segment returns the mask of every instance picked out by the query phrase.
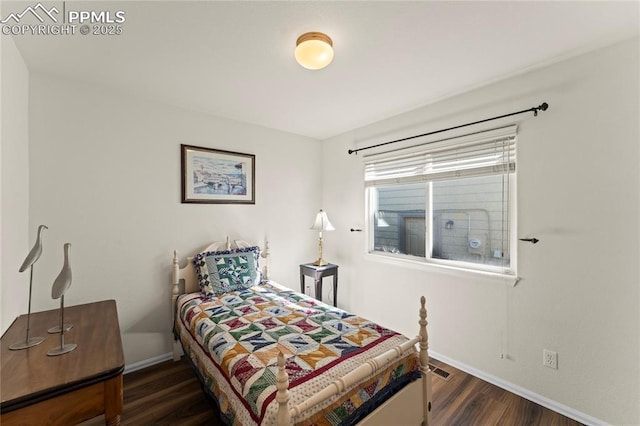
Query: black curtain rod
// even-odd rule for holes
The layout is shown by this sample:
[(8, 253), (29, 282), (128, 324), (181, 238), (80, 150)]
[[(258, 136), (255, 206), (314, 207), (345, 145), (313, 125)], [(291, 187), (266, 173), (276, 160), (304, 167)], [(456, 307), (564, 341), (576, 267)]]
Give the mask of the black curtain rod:
[(444, 129), (434, 131), (418, 135), (408, 137), (378, 144), (353, 150), (348, 150), (348, 154), (358, 153), (357, 152), (395, 143), (444, 132), (464, 127), (482, 123), (528, 112), (533, 112), (536, 117), (539, 110), (546, 111), (549, 107), (548, 103), (544, 102), (540, 106), (527, 109), (486, 119), (468, 123)]

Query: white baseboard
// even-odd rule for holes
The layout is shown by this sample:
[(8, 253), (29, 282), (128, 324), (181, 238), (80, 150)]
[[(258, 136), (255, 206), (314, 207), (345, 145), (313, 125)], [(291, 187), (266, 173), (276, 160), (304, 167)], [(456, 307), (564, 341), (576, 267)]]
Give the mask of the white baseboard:
[(154, 357), (131, 364), (125, 365), (124, 374), (126, 374), (145, 368), (173, 359), (172, 353), (168, 353), (160, 355)]
[(588, 426), (611, 426), (607, 423), (594, 417), (578, 411), (555, 401), (514, 384), (476, 369), (472, 367), (430, 350), (429, 355), (436, 359), (483, 380), (524, 398), (554, 411)]

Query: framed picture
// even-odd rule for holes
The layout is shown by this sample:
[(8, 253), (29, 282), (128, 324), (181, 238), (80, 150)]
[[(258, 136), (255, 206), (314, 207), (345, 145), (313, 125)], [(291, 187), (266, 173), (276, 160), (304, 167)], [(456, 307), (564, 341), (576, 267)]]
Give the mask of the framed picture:
[(255, 204), (255, 155), (193, 146), (182, 144), (181, 149), (182, 198), (182, 203), (224, 203)]

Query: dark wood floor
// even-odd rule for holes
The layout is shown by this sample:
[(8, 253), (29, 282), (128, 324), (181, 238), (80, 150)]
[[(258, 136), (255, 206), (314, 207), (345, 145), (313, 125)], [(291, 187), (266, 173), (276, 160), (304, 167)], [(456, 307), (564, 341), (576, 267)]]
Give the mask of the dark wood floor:
[[(508, 426), (533, 425), (556, 426), (579, 426), (579, 423), (438, 361), (431, 359), (431, 364), (450, 374), (446, 380), (435, 374), (432, 375), (433, 403), (433, 424), (439, 426), (456, 425), (465, 426), (469, 425), (488, 426), (499, 425)], [(216, 409), (205, 396), (200, 385), (190, 367), (184, 359), (179, 362), (168, 361), (124, 376), (124, 407), (122, 417), (122, 425), (206, 425), (215, 426), (223, 424), (218, 420)], [(83, 426), (103, 425), (105, 421), (99, 417), (90, 421), (84, 422)]]
[(464, 425), (491, 426), (495, 425), (508, 426), (580, 426), (582, 424), (537, 404), (434, 359), (430, 359), (431, 364), (451, 374), (446, 380), (440, 378), (436, 374), (432, 374), (433, 423), (437, 425)]

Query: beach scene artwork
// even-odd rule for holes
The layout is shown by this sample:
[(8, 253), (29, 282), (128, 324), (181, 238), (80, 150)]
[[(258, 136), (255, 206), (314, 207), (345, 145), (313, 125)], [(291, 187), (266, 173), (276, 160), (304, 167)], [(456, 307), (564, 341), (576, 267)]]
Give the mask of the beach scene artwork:
[(183, 203), (254, 203), (255, 156), (251, 154), (245, 154), (234, 152), (182, 145), (182, 163)]
[(240, 195), (247, 195), (247, 176), (246, 171), (247, 166), (246, 162), (240, 162), (226, 159), (212, 158), (204, 156), (193, 155), (193, 185), (194, 193), (199, 194)]

